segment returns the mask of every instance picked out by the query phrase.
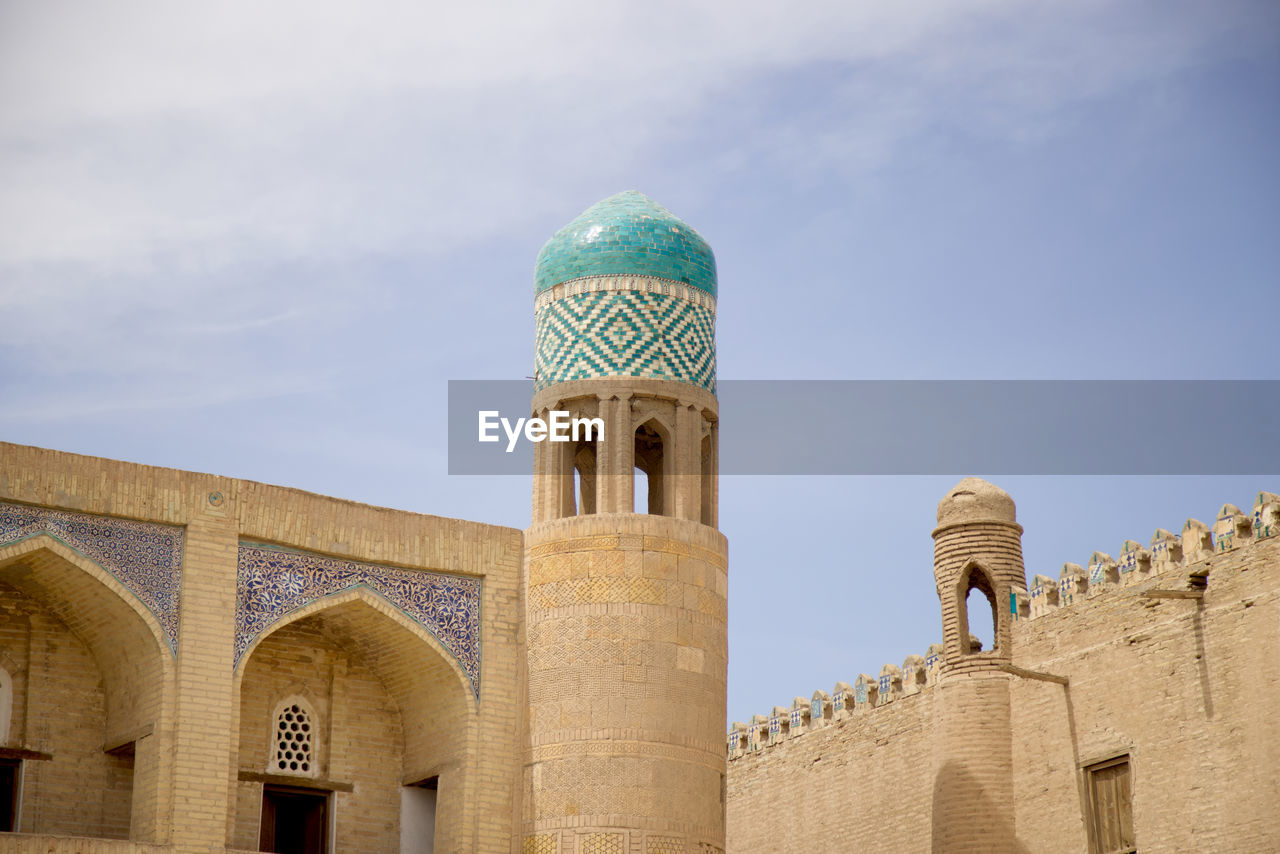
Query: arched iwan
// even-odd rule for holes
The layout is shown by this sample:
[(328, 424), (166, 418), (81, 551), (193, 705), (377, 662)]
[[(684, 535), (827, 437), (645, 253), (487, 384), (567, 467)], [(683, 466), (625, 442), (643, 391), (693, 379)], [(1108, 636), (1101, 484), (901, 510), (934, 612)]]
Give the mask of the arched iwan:
[(86, 558), (96, 569), (112, 577), (116, 583), (107, 585), (114, 590), (123, 589), (141, 604), (162, 627), (166, 644), (175, 658), (179, 628), (179, 608), (184, 552), (184, 529), (177, 526), (0, 502), (0, 545), (14, 545), (38, 537), (60, 544), (78, 556)]
[(322, 597), (283, 615), (262, 632), (252, 637), (236, 660), (235, 667), (236, 684), (242, 679), (246, 663), (259, 645), (273, 634), (286, 626), (315, 615), (330, 615), (339, 613), (347, 606), (357, 602), (372, 609), (428, 646), (450, 670), (467, 694), (478, 703), (478, 685), (474, 692), (469, 675), (458, 660), (429, 629), (407, 615), (378, 592), (364, 585), (359, 585)]
[(477, 700), (480, 688), (481, 638), (480, 613), (481, 580), (476, 577), (403, 569), (284, 549), (264, 544), (243, 542), (239, 546), (237, 581), (236, 631), (234, 657), (237, 669), (254, 642), (286, 618), (292, 620), (304, 613), (315, 613), (310, 607), (344, 591), (365, 590), (367, 595), (415, 625), (460, 671)]
[[(71, 629), (84, 638), (96, 656), (119, 657), (134, 647), (121, 648), (122, 635), (139, 639), (138, 649), (158, 655), (164, 660), (159, 666), (165, 678), (172, 674), (174, 653), (168, 632), (148, 606), (130, 589), (105, 568), (49, 534), (38, 534), (0, 547), (0, 580), (41, 601), (52, 609)], [(109, 614), (108, 620), (86, 618), (104, 613)]]
[[(170, 767), (164, 760), (172, 738), (170, 711), (176, 670), (169, 634), (152, 611), (109, 570), (47, 533), (37, 533), (0, 547), (0, 597), (8, 587), (43, 610), (51, 619), (43, 621), (45, 633), (67, 632), (66, 656), (79, 645), (93, 662), (95, 673), (87, 676), (84, 668), (51, 666), (47, 661), (27, 660), (24, 684), (31, 684), (33, 673), (40, 674), (46, 696), (53, 684), (66, 693), (90, 699), (74, 713), (101, 719), (83, 722), (100, 732), (89, 745), (66, 740), (58, 729), (49, 767), (39, 779), (42, 783), (72, 774), (90, 791), (96, 774), (103, 779), (104, 751), (133, 758), (118, 767), (129, 770), (129, 779), (115, 784), (101, 796), (116, 804), (123, 798), (125, 816), (103, 817), (95, 827), (88, 812), (67, 817), (63, 826), (80, 834), (106, 836), (126, 835), (138, 841), (153, 841), (163, 834)], [(101, 705), (93, 712), (92, 695), (100, 689)], [(37, 803), (40, 791), (28, 792)]]
[[(323, 597), (283, 616), (250, 643), (235, 669), (235, 693), (239, 717), (236, 760), (240, 775), (232, 841), (237, 849), (256, 845), (259, 815), (266, 815), (270, 786), (295, 785), (297, 778), (311, 776), (322, 789), (355, 786), (333, 825), (339, 850), (370, 816), (382, 851), (396, 849), (395, 817), (401, 807), (401, 788), (432, 778), (440, 789), (435, 825), (436, 850), (459, 850), (466, 835), (469, 784), (479, 755), (479, 708), (465, 671), (429, 631), (369, 587), (359, 586)], [(286, 761), (295, 760), (299, 752), (287, 743), (283, 748), (262, 736), (279, 730), (282, 709), (304, 697), (310, 722), (319, 731), (305, 769), (270, 765), (274, 749), (283, 749)], [(265, 779), (254, 776), (263, 767), (269, 768)]]

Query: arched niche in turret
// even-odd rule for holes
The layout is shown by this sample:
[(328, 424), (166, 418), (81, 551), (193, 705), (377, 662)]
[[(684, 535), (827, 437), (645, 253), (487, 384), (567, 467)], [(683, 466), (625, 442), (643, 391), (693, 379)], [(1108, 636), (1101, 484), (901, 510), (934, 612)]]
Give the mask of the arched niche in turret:
[[(985, 599), (990, 609), (990, 631), (987, 639), (978, 634), (979, 639), (990, 640), (990, 652), (1000, 651), (1000, 610), (998, 606), (997, 586), (990, 571), (978, 561), (972, 559), (964, 567), (955, 586), (956, 606), (956, 618), (959, 624), (959, 636), (962, 640), (960, 654), (965, 655), (983, 651), (963, 642), (974, 636), (971, 606), (982, 600), (975, 600), (974, 593)], [(985, 620), (981, 620), (981, 615), (977, 615), (985, 628)]]
[(646, 506), (636, 506), (634, 511), (648, 513), (652, 515), (671, 515), (672, 496), (666, 487), (672, 473), (673, 464), (673, 429), (657, 412), (647, 411), (640, 416), (644, 420), (637, 424), (632, 432), (636, 476), (643, 475), (646, 482)]

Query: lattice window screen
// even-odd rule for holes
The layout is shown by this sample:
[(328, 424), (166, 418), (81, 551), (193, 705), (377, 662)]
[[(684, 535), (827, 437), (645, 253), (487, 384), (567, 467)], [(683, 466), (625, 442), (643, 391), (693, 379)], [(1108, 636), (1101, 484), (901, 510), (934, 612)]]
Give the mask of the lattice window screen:
[(302, 699), (294, 698), (283, 703), (276, 714), (273, 735), (272, 757), (268, 769), (269, 773), (297, 776), (317, 776), (314, 745), (315, 715)]

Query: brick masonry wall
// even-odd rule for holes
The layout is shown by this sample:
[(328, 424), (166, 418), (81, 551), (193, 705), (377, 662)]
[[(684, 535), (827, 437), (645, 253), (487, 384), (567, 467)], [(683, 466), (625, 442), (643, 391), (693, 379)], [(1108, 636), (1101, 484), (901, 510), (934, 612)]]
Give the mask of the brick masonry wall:
[[(330, 803), (336, 817), (335, 850), (357, 854), (377, 854), (398, 848), (402, 734), (399, 710), (377, 676), (344, 646), (327, 636), (321, 619), (313, 616), (280, 629), (258, 646), (246, 666), (240, 693), (239, 770), (266, 773), (273, 746), (269, 737), (275, 726), (273, 713), (279, 703), (295, 695), (306, 698), (315, 714), (313, 747), (318, 778), (353, 785), (354, 792), (335, 791)], [(234, 847), (252, 849), (258, 844), (263, 782), (238, 782)]]
[[(996, 719), (992, 697), (943, 702), (953, 676), (877, 708), (874, 699), (803, 732), (743, 753), (728, 765), (728, 852), (799, 852), (861, 849), (909, 852), (953, 851), (948, 835), (965, 816), (943, 816), (938, 809), (940, 787), (953, 783), (945, 761), (960, 744), (980, 753), (987, 735), (1011, 747), (1015, 840), (991, 841), (990, 850), (1051, 854), (1088, 851), (1083, 767), (1125, 753), (1130, 757), (1136, 843), (1140, 851), (1280, 851), (1280, 722), (1272, 712), (1280, 697), (1280, 538), (1272, 535), (1193, 562), (1162, 565), (1157, 575), (1140, 573), (1029, 620), (1025, 608), (1010, 629), (1013, 665), (1030, 673), (995, 675), (1008, 697), (1006, 718)], [(1005, 781), (967, 781), (973, 819), (980, 824), (989, 813), (988, 795), (1006, 786)], [(1204, 599), (1148, 597), (1152, 590), (1187, 590), (1188, 575), (1208, 572)], [(1036, 674), (1067, 678), (1069, 687), (1031, 677)], [(763, 732), (763, 717), (751, 725)]]
[[(508, 851), (518, 809), (517, 678), (523, 538), (518, 530), (378, 508), (279, 487), (0, 443), (0, 501), (184, 527), (186, 533), (178, 653), (139, 654), (150, 625), (139, 616), (128, 592), (90, 562), (44, 536), (0, 547), (0, 579), (57, 613), (101, 668), (105, 696), (97, 713), (96, 762), (106, 738), (137, 738), (130, 833), (134, 840), (161, 843), (176, 851), (218, 851), (239, 833), (238, 745), (242, 712), (233, 654), (238, 541), (243, 539), (355, 560), (481, 577), (481, 697), (476, 700), (419, 627), (382, 600), (362, 599), (358, 607), (339, 595), (316, 604), (331, 639), (338, 636), (354, 667), (364, 667), (397, 709), (411, 709), (397, 751), (403, 765), (379, 783), (398, 798), (398, 786), (437, 772), (441, 777), (437, 851)], [(360, 738), (355, 697), (346, 705), (351, 757)], [(48, 837), (0, 837), (0, 852), (44, 838), (52, 850), (64, 850)], [(66, 795), (36, 796), (29, 791), (26, 802), (44, 810)], [(341, 816), (359, 817), (339, 804), (339, 837), (344, 833)]]
[[(71, 548), (43, 534), (0, 548), (0, 571), (4, 580), (33, 600), (44, 604), (93, 655), (105, 701), (97, 749), (134, 744), (132, 797), (126, 802), (123, 836), (132, 828), (135, 838), (151, 839), (157, 831), (159, 781), (164, 775), (158, 748), (163, 739), (165, 715), (165, 697), (172, 696), (172, 661), (159, 624), (113, 579)], [(130, 769), (121, 766), (117, 773), (126, 775)]]
[(992, 522), (952, 525), (935, 531), (934, 572), (942, 610), (943, 641), (948, 662), (967, 653), (967, 637), (962, 638), (961, 624), (968, 625), (965, 603), (965, 591), (957, 586), (964, 576), (964, 570), (972, 560), (985, 568), (998, 592), (995, 607), (996, 636), (992, 649), (1007, 658), (1003, 651), (1008, 643), (1009, 626), (1007, 598), (1001, 596), (1009, 585), (1025, 587), (1019, 526)]
[(525, 773), (524, 830), (527, 845), (545, 844), (567, 853), (614, 839), (623, 851), (711, 851), (723, 848), (722, 777), (725, 763), (721, 730), (725, 710), (727, 561), (725, 540), (717, 530), (692, 522), (660, 516), (603, 513), (535, 525), (528, 535), (528, 696), (530, 751)]
[(728, 769), (727, 852), (800, 852), (870, 850), (908, 854), (931, 851), (930, 818), (933, 783), (931, 775), (921, 769), (931, 769), (936, 746), (935, 721), (937, 704), (936, 689), (930, 688), (882, 707), (839, 712), (821, 727), (730, 761)]
[(23, 778), (24, 796), (19, 828), (29, 833), (79, 835), (124, 838), (128, 837), (132, 787), (132, 759), (104, 754), (106, 704), (101, 669), (88, 649), (53, 612), (36, 600), (0, 582), (0, 664), (14, 676), (13, 712), (7, 745), (49, 754), (51, 759), (26, 762)]
[[(1108, 592), (1015, 625), (1014, 640), (1020, 665), (1069, 678), (1069, 688), (1021, 679), (1014, 686), (1013, 717), (1017, 835), (1036, 852), (1081, 851), (1085, 845), (1080, 779), (1074, 768), (1124, 753), (1130, 754), (1136, 845), (1148, 851), (1280, 851), (1280, 720), (1272, 713), (1280, 698), (1280, 538), (1267, 539), (1161, 575), (1137, 585)], [(1187, 572), (1209, 570), (1204, 599), (1149, 599), (1146, 591), (1180, 586)]]

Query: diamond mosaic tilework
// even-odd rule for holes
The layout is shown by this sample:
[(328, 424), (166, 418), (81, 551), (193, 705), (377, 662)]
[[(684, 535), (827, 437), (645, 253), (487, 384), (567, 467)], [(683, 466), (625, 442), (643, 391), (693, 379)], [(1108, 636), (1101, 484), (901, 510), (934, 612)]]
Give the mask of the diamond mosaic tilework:
[(606, 291), (573, 294), (537, 310), (535, 364), (537, 389), (562, 381), (609, 376), (629, 376), (667, 379), (689, 383), (715, 393), (714, 311), (670, 295), (637, 291)]
[(654, 201), (636, 191), (627, 191), (607, 198), (588, 209), (554, 235), (540, 251), (535, 268), (535, 291), (540, 292), (559, 283), (586, 276), (629, 274), (646, 275), (687, 283), (715, 296), (717, 288), (715, 258), (707, 242), (693, 229)]
[(559, 848), (557, 834), (537, 834), (524, 836), (521, 854), (558, 854)]
[(438, 573), (401, 569), (276, 548), (264, 544), (241, 543), (239, 548), (236, 617), (235, 659), (237, 664), (251, 642), (280, 618), (322, 597), (361, 586), (372, 589), (425, 628), (455, 657), (468, 677), (474, 693), (479, 696), (480, 658), (480, 579)]
[(619, 833), (609, 833), (597, 832), (584, 834), (580, 837), (581, 841), (579, 851), (583, 854), (625, 854), (624, 836)]
[(162, 627), (171, 650), (175, 655), (180, 624), (179, 609), (184, 539), (181, 527), (5, 503), (0, 503), (0, 546), (41, 534), (48, 534), (86, 556), (112, 575), (150, 610)]

